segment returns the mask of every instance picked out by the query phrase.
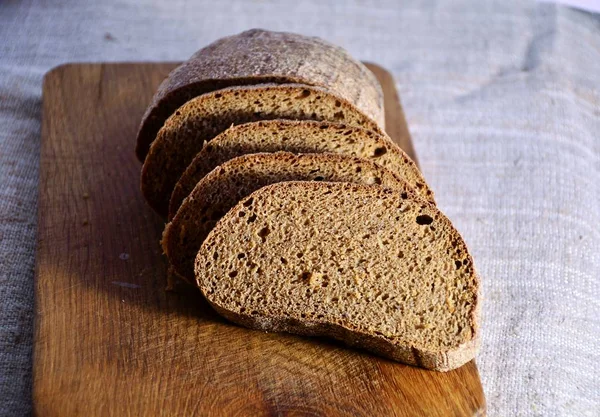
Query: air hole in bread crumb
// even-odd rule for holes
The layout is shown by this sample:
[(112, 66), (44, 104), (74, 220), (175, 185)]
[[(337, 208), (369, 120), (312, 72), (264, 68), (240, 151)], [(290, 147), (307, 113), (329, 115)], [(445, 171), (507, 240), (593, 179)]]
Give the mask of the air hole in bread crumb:
[(341, 102), (338, 100), (336, 100), (335, 103), (335, 107), (341, 107)]
[(456, 260), (455, 263), (456, 269), (458, 269), (462, 266), (462, 262), (460, 260)]
[(216, 98), (221, 98), (222, 96), (222, 94), (220, 93), (218, 93), (213, 96)]
[(239, 217), (243, 217), (245, 216), (245, 212), (244, 211), (240, 211), (238, 214)]
[(254, 214), (252, 214), (247, 220), (247, 224), (252, 223), (256, 220), (257, 216)]
[(404, 191), (401, 195), (402, 200), (403, 199), (407, 199), (408, 198), (408, 194), (405, 192)]
[(345, 118), (344, 112), (342, 111), (341, 111), (334, 113), (334, 115), (333, 116), (335, 120), (341, 120)]
[(252, 205), (253, 203), (253, 198), (249, 198), (243, 202), (243, 206), (246, 207), (248, 207)]
[(314, 179), (314, 181), (323, 181), (324, 179), (324, 177), (322, 176), (316, 176)]
[(263, 243), (266, 241), (266, 237), (270, 234), (270, 230), (267, 225), (257, 232), (257, 234), (261, 239)]
[(373, 155), (375, 157), (379, 157), (387, 153), (387, 149), (384, 147), (379, 147), (375, 148)]
[(213, 258), (214, 260), (218, 260), (219, 255), (218, 252), (215, 251), (213, 254)]
[(239, 253), (237, 256), (238, 259), (244, 259), (246, 255), (245, 253)]
[(230, 274), (228, 274), (230, 278), (234, 278), (238, 275), (238, 271), (234, 270), (230, 272), (228, 273)]
[(429, 256), (425, 258), (425, 262), (428, 263), (430, 263), (432, 259), (432, 258), (433, 257)]
[(181, 112), (180, 111), (176, 111), (175, 114), (176, 116), (180, 116), (181, 114)]
[(299, 258), (302, 258), (304, 255), (304, 253), (300, 252), (299, 252), (295, 255)]
[(280, 259), (281, 263), (285, 265), (286, 264), (288, 263), (286, 259), (284, 257), (280, 257)]
[(309, 97), (311, 93), (310, 91), (305, 89), (295, 98), (299, 99), (303, 99)]
[(361, 167), (356, 167), (355, 171), (357, 172), (355, 173), (359, 173), (363, 170), (362, 169)]
[(433, 222), (433, 218), (431, 216), (427, 215), (419, 215), (418, 217), (417, 215), (416, 222), (420, 225), (428, 225), (432, 223)]

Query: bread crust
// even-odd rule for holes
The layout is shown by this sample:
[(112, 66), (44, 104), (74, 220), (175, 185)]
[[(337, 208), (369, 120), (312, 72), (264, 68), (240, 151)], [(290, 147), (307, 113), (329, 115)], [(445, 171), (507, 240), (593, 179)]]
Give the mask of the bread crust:
[(233, 36), (220, 39), (195, 53), (189, 60), (171, 72), (159, 87), (143, 117), (138, 131), (136, 151), (139, 160), (143, 162), (151, 144), (165, 121), (176, 109), (195, 96), (227, 87), (271, 83), (292, 83), (324, 87), (334, 94), (349, 101), (378, 124), (381, 128), (385, 126), (382, 89), (376, 78), (367, 67), (353, 58), (343, 49), (318, 38), (283, 32), (275, 32), (258, 29), (252, 29)]
[(214, 310), (223, 317), (232, 322), (251, 329), (268, 332), (283, 332), (305, 336), (326, 337), (340, 341), (349, 346), (356, 347), (369, 351), (383, 357), (399, 362), (432, 370), (446, 372), (458, 368), (473, 359), (479, 349), (480, 341), (478, 337), (454, 349), (444, 352), (429, 351), (395, 344), (384, 336), (359, 332), (334, 323), (326, 323), (305, 319), (301, 320), (284, 317), (259, 317), (241, 314), (225, 309), (208, 299), (209, 303)]

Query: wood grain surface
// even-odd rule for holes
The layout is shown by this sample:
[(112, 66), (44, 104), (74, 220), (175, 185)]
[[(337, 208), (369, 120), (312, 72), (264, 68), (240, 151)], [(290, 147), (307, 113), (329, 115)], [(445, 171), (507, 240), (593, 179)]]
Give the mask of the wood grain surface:
[[(34, 414), (40, 416), (302, 416), (471, 416), (484, 415), (485, 401), (474, 361), (452, 372), (440, 373), (406, 366), (325, 340), (247, 330), (228, 323), (215, 314), (193, 287), (179, 287), (173, 292), (165, 292), (167, 264), (158, 244), (164, 224), (145, 204), (139, 190), (140, 165), (134, 153), (136, 131), (143, 112), (158, 84), (176, 64), (72, 64), (59, 67), (46, 74), (44, 92), (36, 283), (36, 321), (34, 363)], [(379, 67), (371, 66), (386, 91), (387, 131), (410, 153), (414, 154), (392, 77)]]

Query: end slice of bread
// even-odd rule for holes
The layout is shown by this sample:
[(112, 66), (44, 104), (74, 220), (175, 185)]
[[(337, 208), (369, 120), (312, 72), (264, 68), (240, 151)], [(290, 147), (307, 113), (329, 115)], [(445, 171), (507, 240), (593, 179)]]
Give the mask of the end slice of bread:
[(190, 59), (171, 72), (158, 89), (142, 119), (137, 139), (136, 153), (142, 163), (150, 146), (167, 118), (186, 102), (196, 96), (227, 87), (270, 83), (283, 84), (291, 83), (324, 87), (355, 105), (383, 127), (384, 123), (383, 94), (377, 79), (365, 65), (354, 59), (343, 49), (318, 38), (291, 33), (252, 29), (238, 34), (220, 39), (196, 52)]
[(182, 205), (171, 222), (165, 228), (162, 242), (164, 251), (176, 272), (190, 281), (194, 281), (194, 259), (203, 241), (218, 220), (241, 199), (263, 186), (283, 181), (301, 180), (310, 181), (351, 182), (366, 184), (378, 184), (407, 191), (412, 191), (411, 187), (402, 179), (388, 170), (366, 159), (334, 154), (295, 154), (282, 152), (245, 155), (232, 159), (215, 169), (202, 179)]
[(285, 84), (226, 88), (194, 98), (176, 111), (164, 124), (153, 143), (143, 165), (141, 186), (143, 194), (151, 207), (166, 218), (171, 194), (175, 185), (189, 164), (206, 143), (232, 125), (261, 120), (278, 119), (313, 120), (323, 120), (343, 122), (353, 126), (359, 126), (381, 133), (380, 129), (376, 123), (347, 101), (330, 93), (322, 88)]
[(422, 196), (429, 201), (434, 202), (433, 194), (415, 163), (388, 137), (366, 129), (338, 123), (309, 121), (279, 120), (267, 120), (232, 126), (213, 139), (199, 152), (178, 181), (172, 193), (169, 208), (169, 220), (173, 217), (183, 201), (203, 177), (219, 165), (231, 159), (245, 154), (284, 151), (295, 153), (333, 153), (359, 157), (369, 159), (397, 174), (403, 178)]
[(478, 319), (480, 306), (479, 283), (471, 257), (463, 240), (447, 218), (434, 206), (420, 199), (414, 194), (376, 186), (342, 183), (286, 182), (264, 187), (242, 200), (220, 220), (204, 242), (196, 258), (195, 273), (201, 291), (217, 312), (233, 322), (255, 329), (331, 337), (397, 361), (430, 369), (445, 371), (459, 367), (473, 358), (478, 346)]

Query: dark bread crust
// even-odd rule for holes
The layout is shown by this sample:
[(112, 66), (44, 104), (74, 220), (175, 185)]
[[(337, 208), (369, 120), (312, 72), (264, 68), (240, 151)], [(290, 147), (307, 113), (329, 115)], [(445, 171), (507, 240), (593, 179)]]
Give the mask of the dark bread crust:
[(385, 337), (375, 334), (362, 333), (334, 323), (326, 323), (304, 319), (300, 320), (282, 316), (278, 317), (263, 318), (250, 315), (241, 314), (227, 310), (207, 299), (212, 308), (223, 317), (232, 322), (251, 329), (267, 332), (282, 332), (306, 336), (327, 337), (340, 341), (349, 346), (364, 349), (380, 356), (400, 362), (405, 364), (443, 372), (449, 371), (457, 368), (472, 360), (479, 349), (480, 343), (479, 337), (472, 340), (455, 349), (443, 352), (422, 351), (412, 347), (397, 345)]
[(181, 107), (166, 121), (152, 145), (143, 165), (141, 185), (142, 191), (149, 205), (161, 216), (166, 217), (172, 191), (180, 177), (204, 144), (234, 124), (271, 119), (326, 120), (334, 121), (340, 119), (346, 123), (382, 133), (378, 125), (347, 101), (330, 93), (323, 88), (302, 86), (294, 84), (281, 84), (226, 88), (194, 98)]
[(433, 194), (415, 163), (387, 135), (374, 132), (369, 130), (340, 123), (328, 122), (285, 120), (264, 120), (232, 126), (217, 136), (198, 153), (178, 181), (172, 193), (169, 205), (169, 220), (173, 218), (185, 198), (189, 195), (200, 180), (217, 166), (231, 159), (245, 154), (283, 151), (295, 153), (331, 153), (356, 156), (369, 159), (404, 178), (417, 192), (430, 202), (435, 203)]
[[(428, 348), (399, 343), (381, 333), (360, 331), (351, 321), (341, 322), (327, 321), (311, 315), (301, 317), (292, 313), (267, 315), (258, 311), (253, 312), (228, 305), (219, 304), (213, 289), (209, 284), (214, 275), (207, 274), (204, 266), (215, 248), (224, 256), (223, 249), (219, 244), (220, 240), (234, 231), (230, 230), (229, 226), (234, 224), (239, 211), (247, 210), (247, 201), (266, 201), (274, 195), (285, 196), (299, 195), (317, 189), (328, 192), (332, 190), (341, 194), (354, 193), (372, 198), (375, 193), (381, 198), (387, 195), (398, 195), (398, 191), (375, 186), (368, 187), (359, 184), (294, 182), (276, 184), (261, 188), (239, 203), (218, 223), (206, 240), (198, 254), (195, 267), (197, 283), (204, 295), (218, 313), (234, 323), (254, 329), (265, 331), (280, 331), (312, 336), (326, 336), (342, 341), (347, 344), (360, 347), (382, 356), (411, 365), (442, 371), (452, 370), (471, 360), (475, 355), (479, 346), (479, 319), (481, 307), (480, 282), (474, 268), (468, 268), (468, 275), (473, 284), (467, 290), (472, 296), (472, 304), (465, 318), (471, 330), (469, 338), (446, 348)], [(445, 223), (457, 241), (457, 247), (472, 264), (472, 259), (464, 242), (451, 224), (432, 204), (424, 211), (432, 213), (437, 212), (441, 215), (436, 217), (438, 227)], [(408, 200), (420, 201), (416, 195), (409, 193)]]
[(138, 131), (136, 153), (142, 163), (153, 140), (167, 118), (179, 107), (192, 98), (202, 94), (227, 87), (271, 83), (293, 83), (323, 87), (354, 104), (365, 114), (376, 121), (380, 126), (384, 127), (383, 95), (380, 85), (372, 73), (361, 63), (353, 58), (343, 49), (318, 38), (289, 33), (252, 29), (233, 36), (220, 39), (195, 53), (190, 59), (176, 69), (163, 81), (143, 117)]

